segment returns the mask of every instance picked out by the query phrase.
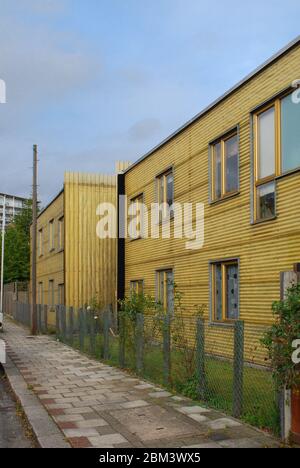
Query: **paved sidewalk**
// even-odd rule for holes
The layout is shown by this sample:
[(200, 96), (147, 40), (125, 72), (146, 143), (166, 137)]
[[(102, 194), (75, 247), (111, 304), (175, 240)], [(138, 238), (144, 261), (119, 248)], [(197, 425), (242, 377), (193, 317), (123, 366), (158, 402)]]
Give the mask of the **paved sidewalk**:
[(265, 434), (213, 410), (200, 407), (188, 399), (173, 395), (137, 378), (133, 378), (127, 373), (84, 356), (78, 352), (46, 336), (29, 338), (23, 328), (6, 321), (4, 337), (7, 344), (9, 356), (18, 368), (27, 383), (29, 390), (32, 389), (62, 432), (66, 440), (75, 448), (149, 447), (154, 448), (179, 448), (183, 447), (206, 448), (275, 447), (279, 445), (278, 441)]

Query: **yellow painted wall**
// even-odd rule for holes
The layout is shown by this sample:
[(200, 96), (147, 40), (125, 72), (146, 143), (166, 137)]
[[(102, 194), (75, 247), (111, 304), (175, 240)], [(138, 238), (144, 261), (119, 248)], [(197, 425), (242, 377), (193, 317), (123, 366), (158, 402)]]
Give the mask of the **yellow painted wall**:
[[(240, 318), (245, 320), (246, 334), (246, 355), (248, 360), (264, 363), (264, 354), (258, 343), (258, 338), (273, 319), (271, 309), (272, 302), (280, 297), (280, 272), (292, 270), (294, 263), (300, 260), (300, 172), (278, 179), (277, 192), (277, 219), (257, 225), (251, 225), (250, 197), (251, 189), (251, 110), (291, 85), (292, 81), (300, 76), (300, 48), (296, 47), (245, 84), (213, 109), (126, 174), (126, 193), (129, 199), (143, 192), (145, 202), (148, 206), (155, 201), (155, 177), (170, 166), (174, 166), (174, 178), (175, 202), (203, 202), (205, 206), (205, 247), (198, 251), (185, 250), (185, 240), (144, 239), (126, 242), (126, 288), (129, 292), (130, 280), (144, 279), (146, 292), (155, 294), (155, 270), (167, 267), (174, 268), (175, 282), (184, 294), (183, 303), (191, 315), (195, 304), (205, 304), (207, 309), (206, 316), (208, 320), (209, 298), (209, 261), (226, 258), (240, 258)], [(213, 205), (209, 205), (209, 143), (237, 125), (240, 125), (240, 194), (234, 198)], [(217, 354), (232, 355), (232, 330), (219, 326), (212, 326), (207, 329), (207, 342)]]

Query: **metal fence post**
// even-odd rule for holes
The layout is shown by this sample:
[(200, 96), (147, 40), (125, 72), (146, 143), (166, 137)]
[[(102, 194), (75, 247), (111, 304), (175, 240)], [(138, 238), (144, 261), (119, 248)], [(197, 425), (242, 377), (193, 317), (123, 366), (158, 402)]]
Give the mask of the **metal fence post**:
[(89, 315), (90, 315), (89, 319), (90, 323), (90, 351), (92, 355), (95, 355), (95, 316), (95, 311), (91, 310)]
[(136, 369), (138, 373), (142, 374), (142, 373), (144, 369), (144, 318), (143, 314), (137, 314), (136, 329)]
[(42, 306), (39, 304), (37, 307), (37, 332), (39, 335), (42, 331)]
[(125, 350), (126, 330), (126, 320), (124, 314), (120, 311), (119, 318), (119, 364), (121, 368), (125, 368)]
[(243, 382), (244, 360), (244, 321), (238, 321), (235, 323), (234, 334), (234, 365), (233, 388), (233, 416), (239, 419), (242, 415), (243, 409)]
[(163, 329), (163, 372), (164, 382), (165, 386), (170, 384), (171, 372), (171, 342), (170, 319), (170, 315), (171, 314), (167, 313), (164, 318)]
[(57, 306), (55, 306), (55, 314), (56, 330), (56, 338), (59, 339), (60, 335), (60, 308), (57, 304)]
[(69, 307), (69, 322), (68, 320), (69, 325), (69, 329), (68, 338), (70, 346), (73, 346), (74, 328), (74, 311), (73, 307)]
[(109, 358), (109, 338), (110, 318), (110, 311), (111, 310), (107, 309), (104, 311), (103, 318), (103, 358), (104, 360), (108, 360)]
[(84, 340), (85, 336), (84, 329), (84, 310), (81, 308), (78, 313), (79, 315), (79, 347), (82, 352), (84, 349)]
[(198, 384), (198, 398), (204, 400), (205, 400), (206, 396), (206, 384), (205, 361), (205, 322), (203, 318), (197, 318), (197, 332), (196, 341), (197, 345), (196, 352), (196, 368)]
[(62, 333), (62, 337), (63, 341), (66, 341), (67, 337), (66, 331), (67, 329), (67, 311), (65, 306), (61, 305), (60, 310), (61, 308), (61, 321)]
[(46, 305), (43, 306), (44, 314), (44, 325), (43, 329), (45, 334), (47, 334), (48, 330), (48, 306)]

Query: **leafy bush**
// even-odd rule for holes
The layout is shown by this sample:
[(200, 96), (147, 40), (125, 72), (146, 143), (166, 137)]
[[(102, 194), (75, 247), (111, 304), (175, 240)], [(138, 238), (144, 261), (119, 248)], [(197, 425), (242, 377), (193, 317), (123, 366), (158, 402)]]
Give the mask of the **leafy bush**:
[(273, 303), (273, 311), (276, 318), (276, 323), (268, 330), (263, 339), (262, 342), (267, 349), (272, 363), (274, 380), (279, 389), (286, 387), (290, 389), (295, 386), (300, 384), (300, 376), (299, 367), (292, 360), (292, 355), (294, 351), (293, 346), (293, 341), (300, 338), (300, 283), (288, 289), (286, 297), (283, 301)]

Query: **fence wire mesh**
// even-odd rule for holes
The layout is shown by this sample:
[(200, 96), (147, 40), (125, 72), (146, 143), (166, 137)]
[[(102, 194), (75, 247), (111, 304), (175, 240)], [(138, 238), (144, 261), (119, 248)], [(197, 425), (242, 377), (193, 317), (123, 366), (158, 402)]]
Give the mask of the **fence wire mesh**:
[[(121, 313), (116, 316), (110, 307), (97, 311), (56, 306), (55, 310), (44, 306), (38, 306), (38, 327), (40, 333), (55, 333), (58, 340), (97, 359), (134, 372), (145, 379), (164, 386), (213, 408), (243, 420), (258, 427), (278, 433), (280, 425), (276, 393), (271, 371), (267, 366), (265, 351), (260, 342), (266, 327), (246, 323), (239, 321), (226, 326), (216, 326), (199, 316), (165, 316), (136, 315), (133, 319)], [(30, 327), (30, 305), (15, 303), (12, 312), (14, 320)]]

